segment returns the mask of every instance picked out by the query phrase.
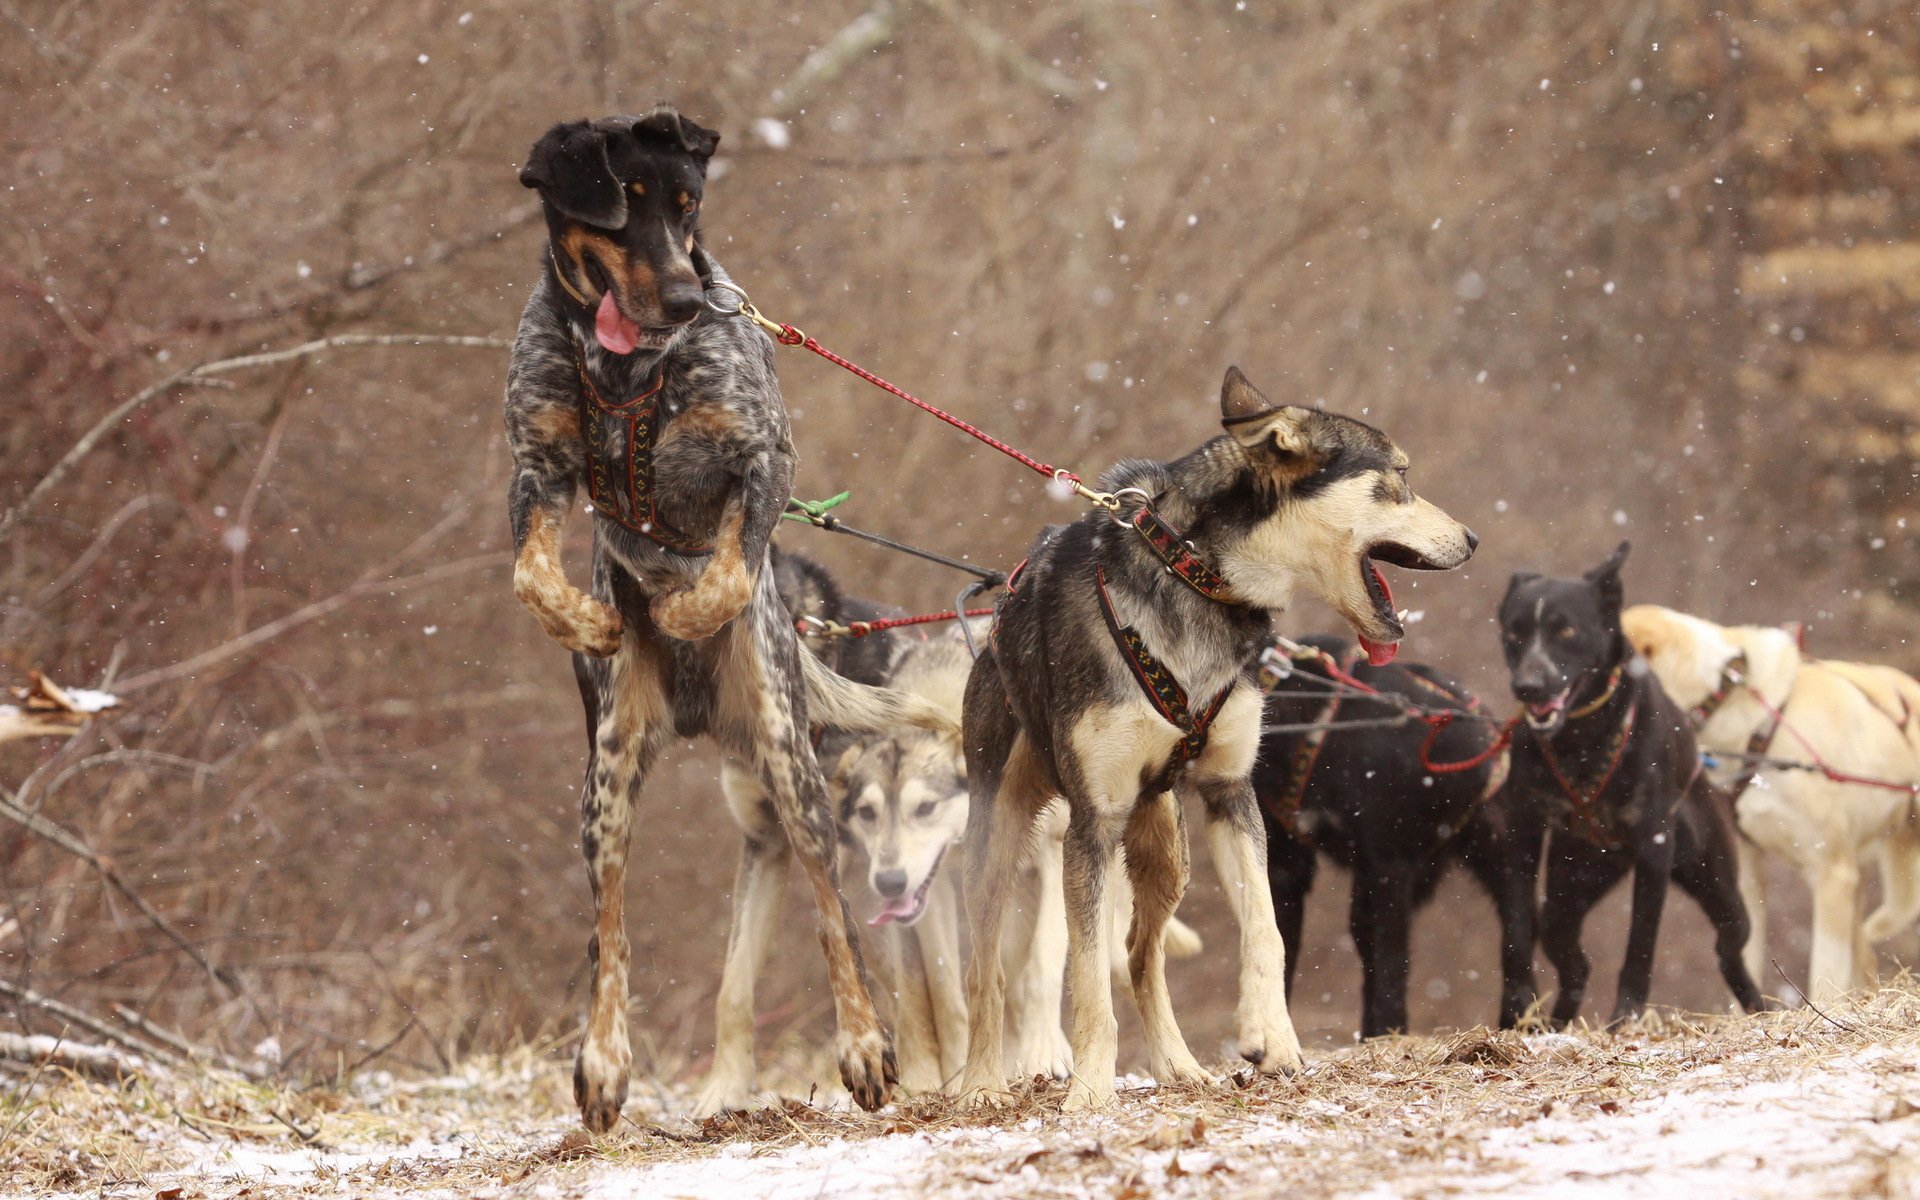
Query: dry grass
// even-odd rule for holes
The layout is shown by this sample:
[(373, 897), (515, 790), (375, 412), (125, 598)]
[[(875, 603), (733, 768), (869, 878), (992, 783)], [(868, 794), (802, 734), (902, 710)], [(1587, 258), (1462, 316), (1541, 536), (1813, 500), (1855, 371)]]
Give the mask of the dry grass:
[[(375, 1072), (338, 1087), (262, 1087), (210, 1072), (157, 1075), (113, 1085), (47, 1074), (17, 1082), (0, 1106), (0, 1177), (29, 1192), (182, 1196), (353, 1194), (578, 1194), (597, 1180), (710, 1159), (736, 1162), (815, 1146), (843, 1156), (884, 1138), (925, 1144), (954, 1195), (1016, 1181), (1029, 1192), (1142, 1195), (1188, 1183), (1255, 1191), (1259, 1174), (1279, 1168), (1299, 1196), (1411, 1183), (1426, 1169), (1490, 1161), (1484, 1139), (1552, 1115), (1563, 1121), (1598, 1120), (1679, 1089), (1711, 1067), (1737, 1085), (1799, 1079), (1840, 1064), (1903, 1075), (1920, 1059), (1920, 992), (1907, 980), (1825, 1014), (1803, 1009), (1751, 1018), (1657, 1014), (1622, 1030), (1518, 1034), (1475, 1029), (1444, 1036), (1384, 1039), (1320, 1056), (1292, 1080), (1256, 1079), (1244, 1073), (1214, 1087), (1128, 1088), (1111, 1111), (1095, 1116), (1062, 1117), (1058, 1084), (1020, 1088), (1001, 1109), (970, 1108), (943, 1097), (911, 1098), (876, 1116), (795, 1101), (695, 1124), (662, 1115), (659, 1091), (637, 1098), (622, 1131), (595, 1141), (575, 1127), (565, 1064), (540, 1049), (470, 1061), (451, 1077), (403, 1081)], [(1880, 1120), (1903, 1120), (1916, 1109), (1895, 1084)]]

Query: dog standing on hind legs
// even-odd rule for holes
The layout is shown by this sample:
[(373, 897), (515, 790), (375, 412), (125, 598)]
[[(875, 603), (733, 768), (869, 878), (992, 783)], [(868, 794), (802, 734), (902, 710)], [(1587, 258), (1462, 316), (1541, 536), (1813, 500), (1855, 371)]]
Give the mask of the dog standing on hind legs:
[[(1265, 877), (1265, 836), (1249, 777), (1261, 735), (1261, 698), (1245, 669), (1298, 583), (1309, 583), (1354, 625), (1375, 662), (1389, 661), (1404, 631), (1375, 558), (1418, 569), (1452, 569), (1472, 554), (1473, 534), (1408, 488), (1405, 457), (1382, 433), (1356, 421), (1304, 408), (1272, 406), (1233, 368), (1221, 389), (1225, 433), (1175, 463), (1124, 461), (1101, 481), (1125, 505), (1043, 533), (1000, 604), (993, 643), (969, 674), (963, 721), (970, 794), (967, 908), (975, 947), (998, 943), (1002, 897), (1036, 819), (1050, 799), (1063, 796), (1069, 811), (1064, 859), (1075, 1072), (1065, 1100), (1070, 1110), (1101, 1106), (1115, 1095), (1116, 1032), (1108, 973), (1107, 866), (1122, 846), (1134, 902), (1127, 943), (1131, 981), (1157, 1081), (1210, 1079), (1189, 1050), (1175, 1022), (1164, 976), (1164, 926), (1187, 886), (1190, 860), (1175, 788), (1197, 794), (1205, 806), (1214, 861), (1240, 928), (1239, 1053), (1263, 1072), (1293, 1072), (1302, 1060), (1284, 994), (1284, 950)], [(969, 1058), (958, 1090), (990, 1102), (1003, 1087), (1000, 1043), (1005, 982), (998, 954), (974, 952), (968, 961)]]
[[(624, 927), (623, 893), (635, 803), (650, 763), (668, 739), (708, 734), (754, 772), (811, 888), (834, 1001), (840, 1074), (856, 1102), (869, 1110), (884, 1104), (897, 1077), (890, 1037), (877, 1016), (850, 916), (838, 892), (834, 821), (808, 738), (810, 720), (875, 731), (911, 723), (951, 729), (951, 721), (917, 698), (855, 686), (801, 652), (766, 565), (768, 540), (789, 498), (796, 457), (766, 335), (747, 322), (714, 314), (705, 303), (706, 288), (727, 278), (701, 246), (699, 220), (706, 170), (719, 136), (663, 106), (646, 115), (557, 124), (534, 144), (520, 179), (539, 192), (548, 232), (541, 274), (522, 315), (509, 366), (505, 416), (513, 469), (509, 490), (516, 595), (573, 656), (589, 732), (589, 760), (582, 795), (582, 841), (595, 901), (590, 1011), (573, 1081), (584, 1124), (596, 1133), (611, 1129), (626, 1098), (632, 1056), (626, 1015), (630, 950)], [(590, 596), (570, 583), (560, 563), (561, 529), (582, 482), (596, 511)]]

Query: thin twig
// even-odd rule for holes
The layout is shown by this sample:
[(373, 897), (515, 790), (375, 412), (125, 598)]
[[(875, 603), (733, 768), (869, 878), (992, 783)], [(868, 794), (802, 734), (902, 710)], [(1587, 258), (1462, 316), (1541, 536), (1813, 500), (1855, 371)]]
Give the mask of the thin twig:
[(85, 841), (50, 819), (20, 807), (12, 793), (0, 787), (0, 816), (13, 821), (38, 836), (91, 865), (100, 876), (206, 972), (208, 976), (234, 996), (244, 999), (250, 1007), (255, 1007), (252, 998), (233, 973), (216, 967), (178, 928), (122, 879), (110, 861), (95, 852)]
[(83, 1011), (29, 989), (0, 978), (0, 994), (49, 1013), (133, 1052), (160, 1062), (185, 1062), (162, 1046), (143, 1041)]
[(1797, 987), (1787, 975), (1776, 959), (1769, 959), (1771, 964), (1787, 986), (1800, 994), (1803, 1001), (1812, 1012), (1843, 1032), (1856, 1033), (1857, 1029), (1834, 1018), (1815, 1005), (1808, 993)]
[(300, 626), (329, 615), (357, 599), (375, 592), (395, 592), (430, 585), (459, 575), (506, 566), (509, 561), (504, 552), (465, 557), (412, 575), (389, 579), (367, 578), (359, 581), (340, 592), (266, 624), (182, 662), (136, 675), (116, 683), (117, 694), (129, 694), (155, 685), (190, 676), (214, 664), (247, 651)]
[(318, 339), (287, 348), (207, 362), (185, 369), (146, 387), (118, 405), (91, 427), (17, 504), (0, 517), (0, 543), (7, 542), (24, 519), (114, 427), (141, 408), (178, 387), (218, 385), (211, 377), (308, 357), (334, 348), (370, 346), (435, 345), (505, 349), (512, 345), (507, 339), (481, 336), (413, 334), (340, 334)]

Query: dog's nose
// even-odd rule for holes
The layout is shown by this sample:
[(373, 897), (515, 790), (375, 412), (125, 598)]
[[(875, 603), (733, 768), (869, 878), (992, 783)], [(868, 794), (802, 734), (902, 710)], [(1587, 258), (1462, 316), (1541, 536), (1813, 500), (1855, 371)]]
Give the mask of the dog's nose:
[(698, 313), (705, 302), (704, 292), (697, 279), (668, 281), (660, 288), (660, 299), (663, 315), (670, 321), (677, 324), (692, 320)]
[(1479, 539), (1475, 533), (1469, 528), (1463, 527), (1465, 532), (1465, 537), (1470, 553), (1478, 549)]
[(1551, 698), (1552, 692), (1542, 679), (1514, 677), (1511, 681), (1510, 687), (1515, 698), (1523, 703), (1541, 703)]
[(906, 871), (897, 869), (880, 872), (874, 875), (872, 882), (876, 890), (883, 896), (890, 899), (899, 898), (906, 890), (908, 879)]

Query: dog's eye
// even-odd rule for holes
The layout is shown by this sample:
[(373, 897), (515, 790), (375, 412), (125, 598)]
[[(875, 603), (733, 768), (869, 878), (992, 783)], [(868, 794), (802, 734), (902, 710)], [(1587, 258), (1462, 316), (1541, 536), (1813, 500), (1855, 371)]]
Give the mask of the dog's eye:
[(921, 803), (915, 810), (916, 819), (926, 820), (935, 815), (938, 807), (938, 802), (929, 800)]
[(877, 808), (870, 804), (862, 804), (856, 810), (855, 815), (857, 819), (870, 823), (877, 820)]
[(691, 216), (697, 211), (699, 204), (699, 199), (683, 191), (679, 197), (681, 209), (683, 216)]
[(1578, 632), (1577, 628), (1571, 625), (1562, 625), (1556, 631), (1555, 636), (1562, 640), (1569, 640), (1577, 636)]

